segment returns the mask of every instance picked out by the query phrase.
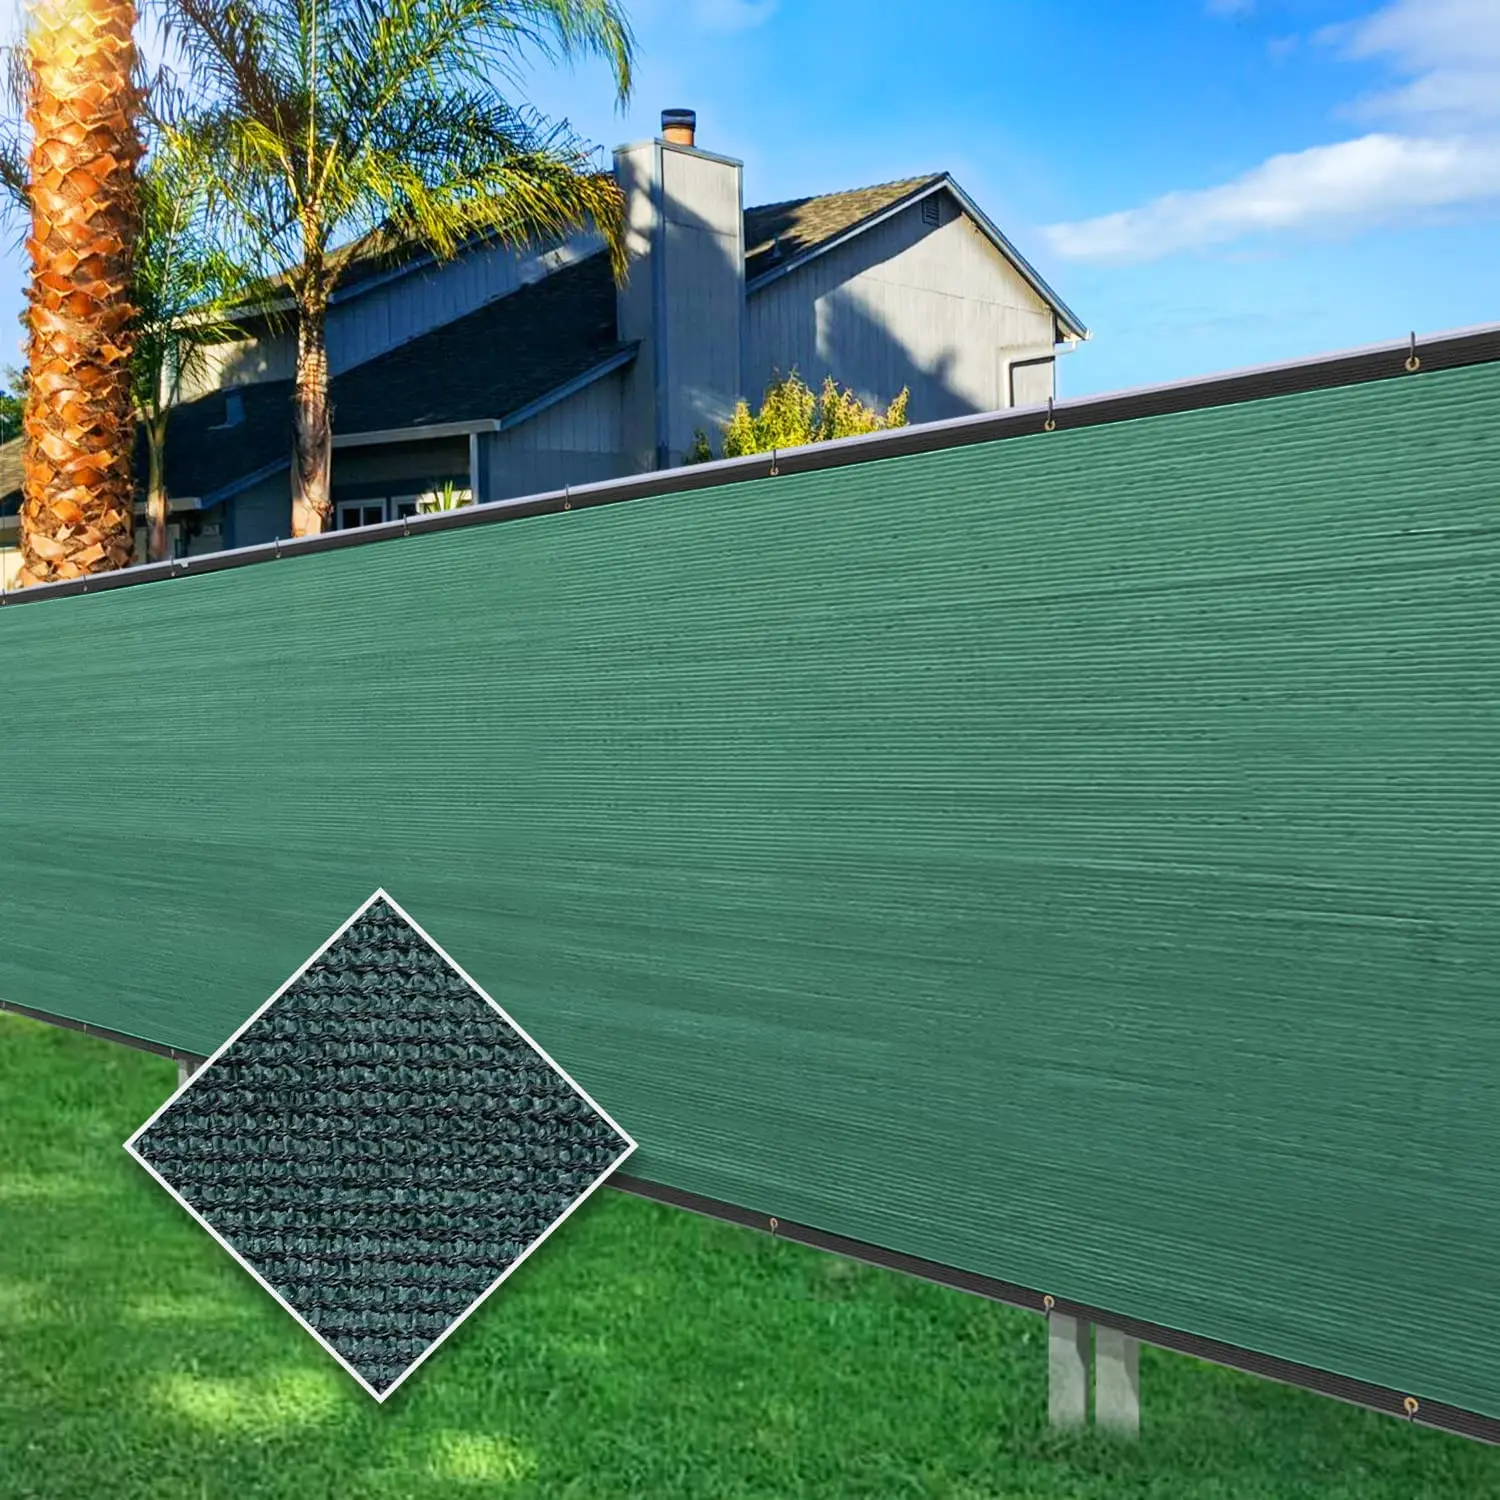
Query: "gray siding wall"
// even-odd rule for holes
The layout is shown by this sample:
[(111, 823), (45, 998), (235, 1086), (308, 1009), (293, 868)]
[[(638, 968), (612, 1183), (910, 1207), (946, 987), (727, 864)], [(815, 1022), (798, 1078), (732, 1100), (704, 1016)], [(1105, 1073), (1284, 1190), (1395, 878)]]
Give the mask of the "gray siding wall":
[[(499, 246), (478, 247), (451, 260), (384, 283), (347, 300), (334, 303), (329, 310), (328, 341), (330, 367), (334, 374), (375, 357), (572, 262), (602, 246), (599, 235), (581, 234), (554, 248), (517, 250)], [(293, 377), (296, 334), (285, 330), (265, 338), (218, 346), (183, 387), (183, 401), (226, 386)]]
[(628, 259), (628, 278), (616, 295), (618, 335), (622, 341), (640, 341), (637, 358), (624, 374), (621, 394), (623, 450), (634, 473), (656, 468), (656, 354), (652, 335), (656, 321), (654, 248), (659, 230), (654, 188), (658, 143), (647, 142), (615, 152), (615, 174), (625, 196), (626, 243)]
[(224, 530), (224, 543), (230, 547), (251, 546), (291, 536), (290, 474), (288, 469), (259, 481), (227, 502), (228, 517)]
[(699, 428), (712, 435), (730, 416), (740, 393), (744, 307), (743, 219), (740, 166), (668, 146), (663, 152), (665, 219), (663, 238), (665, 282), (665, 383), (668, 466), (683, 462)]
[(641, 470), (626, 450), (625, 425), (626, 370), (606, 376), (509, 431), (481, 436), (481, 495), (486, 501), (508, 498), (618, 477)]
[(460, 436), (416, 442), (335, 447), (332, 462), (332, 492), (334, 501), (386, 497), (398, 494), (420, 494), (439, 487), (448, 479), (465, 488), (469, 481), (469, 449), (467, 437)]
[[(919, 423), (1009, 406), (1009, 361), (1052, 354), (1054, 331), (1052, 311), (947, 195), (941, 195), (939, 225), (924, 224), (919, 203), (749, 296), (744, 380), (747, 396), (757, 398), (775, 370), (797, 369), (814, 388), (829, 374), (868, 401), (888, 402), (904, 385), (910, 388), (909, 420)], [(1035, 373), (1026, 381), (1029, 395), (1038, 389)]]
[(628, 448), (635, 471), (683, 462), (697, 429), (712, 433), (730, 414), (739, 395), (744, 321), (742, 170), (738, 162), (661, 142), (650, 142), (617, 152), (615, 170), (626, 194), (631, 272), (617, 303), (620, 337), (642, 343), (625, 395)]
[[(461, 437), (406, 444), (387, 444), (334, 449), (332, 465), (332, 490), (334, 501), (423, 493), (450, 477), (461, 486), (468, 483), (469, 459), (467, 439)], [(229, 514), (220, 537), (201, 551), (255, 545), (291, 535), (290, 475), (287, 469), (261, 480), (226, 503)]]

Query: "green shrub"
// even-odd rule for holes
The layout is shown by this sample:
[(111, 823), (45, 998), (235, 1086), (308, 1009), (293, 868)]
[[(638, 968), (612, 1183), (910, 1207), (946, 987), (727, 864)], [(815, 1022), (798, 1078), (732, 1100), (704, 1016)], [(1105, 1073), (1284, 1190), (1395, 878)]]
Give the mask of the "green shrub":
[[(814, 393), (794, 370), (785, 377), (776, 376), (766, 388), (759, 412), (753, 414), (748, 403), (742, 399), (721, 432), (721, 456), (729, 458), (802, 446), (906, 425), (909, 390), (904, 388), (883, 412), (860, 401), (851, 389), (841, 389), (830, 375), (819, 393)], [(707, 434), (699, 430), (687, 462), (706, 462), (714, 456)]]

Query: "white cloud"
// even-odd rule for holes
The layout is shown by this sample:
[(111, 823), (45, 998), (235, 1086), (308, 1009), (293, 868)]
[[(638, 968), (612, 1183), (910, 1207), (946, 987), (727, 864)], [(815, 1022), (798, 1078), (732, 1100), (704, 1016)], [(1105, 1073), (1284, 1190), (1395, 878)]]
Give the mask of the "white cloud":
[(692, 0), (691, 13), (696, 24), (707, 30), (731, 32), (754, 28), (769, 20), (778, 7), (778, 0)]
[(1362, 20), (1322, 30), (1316, 39), (1336, 46), (1343, 57), (1354, 60), (1384, 59), (1398, 76), (1408, 80), (1396, 88), (1364, 97), (1349, 110), (1365, 118), (1417, 118), (1429, 128), (1438, 122), (1454, 129), (1500, 121), (1500, 4), (1495, 0), (1398, 0)]
[(1412, 133), (1382, 132), (1272, 157), (1230, 182), (1205, 190), (1170, 192), (1138, 207), (1079, 222), (1054, 225), (1044, 231), (1058, 255), (1077, 260), (1142, 261), (1272, 233), (1347, 232), (1404, 220), (1436, 210), (1500, 200), (1500, 0), (1395, 0), (1364, 18), (1320, 31), (1314, 39), (1351, 61), (1383, 61), (1403, 83), (1359, 99), (1341, 113), (1404, 124)]
[(1389, 222), (1435, 208), (1500, 197), (1500, 154), (1494, 143), (1480, 139), (1415, 138), (1374, 133), (1361, 139), (1275, 156), (1228, 184), (1204, 190), (1170, 193), (1134, 209), (1076, 223), (1051, 226), (1046, 232), (1054, 250), (1065, 258), (1100, 261), (1140, 261), (1232, 242), (1251, 235), (1290, 230), (1352, 230)]

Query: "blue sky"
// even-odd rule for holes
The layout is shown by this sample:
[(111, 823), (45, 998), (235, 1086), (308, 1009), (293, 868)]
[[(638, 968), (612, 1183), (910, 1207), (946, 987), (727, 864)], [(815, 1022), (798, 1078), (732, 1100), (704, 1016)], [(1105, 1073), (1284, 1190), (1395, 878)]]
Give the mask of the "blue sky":
[[(949, 169), (1091, 329), (1094, 338), (1060, 363), (1062, 396), (1117, 389), (1500, 320), (1500, 0), (1074, 0), (864, 0), (858, 7), (819, 0), (636, 0), (628, 6), (641, 52), (635, 94), (622, 117), (602, 66), (530, 73), (528, 100), (605, 148), (654, 134), (662, 107), (696, 108), (700, 145), (744, 160), (746, 203), (771, 201)], [(11, 249), (0, 282), (0, 321), (20, 314), (23, 260)]]

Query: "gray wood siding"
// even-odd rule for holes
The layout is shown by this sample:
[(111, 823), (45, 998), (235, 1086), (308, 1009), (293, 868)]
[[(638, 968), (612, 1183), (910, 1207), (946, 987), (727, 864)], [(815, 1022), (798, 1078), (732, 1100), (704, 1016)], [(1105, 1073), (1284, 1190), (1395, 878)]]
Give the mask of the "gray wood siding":
[(489, 501), (615, 478), (638, 470), (639, 466), (626, 455), (624, 422), (625, 373), (620, 371), (605, 377), (510, 430), (481, 438), (481, 461), (485, 471), (480, 488)]
[[(616, 153), (616, 173), (626, 194), (630, 279), (617, 301), (620, 338), (641, 341), (640, 353), (626, 387), (626, 449), (633, 457), (632, 470), (681, 462), (700, 428), (710, 433), (730, 415), (739, 393), (744, 310), (741, 169), (737, 162), (659, 143), (645, 143)], [(657, 203), (657, 168), (661, 171), (659, 211)]]
[(215, 390), (260, 382), (293, 378), (295, 362), (295, 339), (292, 334), (283, 332), (213, 346), (206, 350), (182, 381), (179, 401), (192, 401)]
[(623, 374), (623, 451), (630, 455), (630, 468), (638, 473), (656, 466), (657, 429), (656, 425), (655, 268), (654, 248), (660, 232), (653, 191), (657, 145), (648, 141), (615, 152), (615, 174), (625, 196), (625, 217), (628, 276), (616, 295), (617, 331), (622, 342), (639, 341), (639, 355)]
[[(391, 280), (330, 307), (327, 332), (330, 369), (335, 374), (373, 358), (480, 307), (602, 246), (599, 235), (583, 233), (552, 249), (515, 250), (495, 245), (473, 249), (449, 261)], [(183, 382), (182, 401), (228, 386), (292, 378), (295, 364), (295, 332), (287, 328), (276, 333), (211, 349), (191, 379)]]
[(918, 204), (782, 277), (749, 296), (744, 381), (747, 396), (757, 398), (775, 370), (795, 368), (815, 388), (829, 374), (868, 401), (888, 402), (904, 385), (910, 388), (909, 421), (920, 422), (996, 409), (1009, 404), (1008, 360), (1052, 353), (1054, 316), (1046, 305), (949, 197), (943, 196), (940, 225), (925, 225)]
[(469, 448), (467, 436), (412, 442), (334, 447), (332, 463), (332, 494), (335, 501), (421, 493), (440, 487), (447, 478), (466, 488), (469, 475)]
[(664, 222), (660, 246), (665, 270), (665, 391), (669, 466), (683, 462), (698, 428), (712, 435), (730, 416), (739, 395), (744, 305), (743, 237), (740, 168), (684, 150), (663, 150)]

